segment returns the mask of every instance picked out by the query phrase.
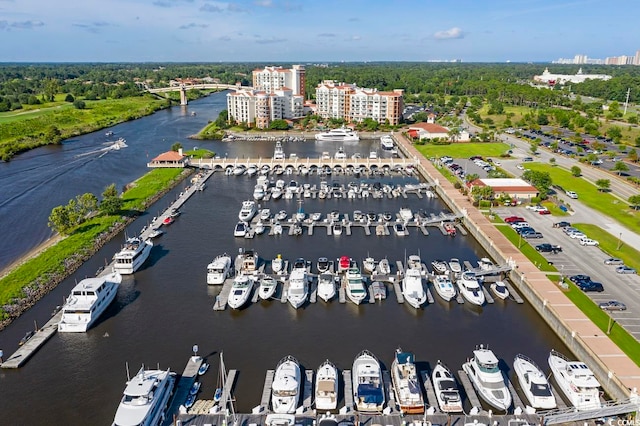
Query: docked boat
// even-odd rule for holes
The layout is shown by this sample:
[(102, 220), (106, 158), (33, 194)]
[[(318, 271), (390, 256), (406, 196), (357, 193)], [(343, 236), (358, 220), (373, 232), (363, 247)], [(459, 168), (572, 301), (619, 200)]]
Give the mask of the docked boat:
[(247, 226), (245, 222), (240, 221), (235, 225), (234, 230), (234, 234), (233, 232), (234, 237), (239, 237), (241, 238), (246, 236), (247, 232)]
[(458, 275), (462, 272), (462, 267), (458, 258), (451, 258), (448, 263), (449, 270), (453, 273), (453, 274)]
[(154, 239), (159, 237), (164, 234), (164, 231), (162, 229), (155, 227), (156, 228), (152, 228), (151, 231), (148, 236), (149, 239)]
[(257, 272), (259, 259), (257, 252), (253, 250), (241, 250), (235, 260), (235, 269), (237, 274), (253, 274)]
[(283, 194), (283, 192), (282, 188), (274, 187), (271, 191), (271, 198), (276, 200), (281, 198)]
[(268, 276), (263, 276), (260, 280), (259, 293), (259, 297), (263, 300), (268, 300), (274, 296), (277, 289), (277, 280), (272, 277)]
[(167, 370), (145, 370), (143, 366), (136, 375), (127, 381), (123, 396), (117, 409), (113, 423), (115, 425), (142, 425), (147, 426), (160, 424), (164, 420), (168, 402), (171, 396), (175, 382), (174, 374)]
[(357, 267), (352, 267), (346, 270), (343, 280), (347, 296), (353, 303), (357, 305), (361, 304), (366, 297), (367, 293), (362, 275)]
[(348, 128), (342, 127), (337, 129), (332, 129), (326, 132), (319, 133), (315, 135), (315, 139), (318, 141), (347, 142), (355, 142), (359, 141), (358, 133)]
[(457, 232), (456, 228), (454, 224), (450, 222), (444, 222), (443, 225), (443, 227), (448, 236), (452, 236), (452, 237), (457, 235)]
[(396, 403), (398, 404), (403, 414), (420, 414), (424, 412), (424, 401), (415, 364), (414, 355), (408, 352), (403, 352), (399, 347), (395, 353), (394, 359), (391, 369), (391, 375)]
[(346, 271), (351, 265), (351, 258), (347, 256), (341, 256), (338, 261), (338, 273), (341, 273)]
[(139, 269), (148, 257), (153, 246), (151, 239), (143, 240), (137, 237), (131, 237), (126, 240), (126, 242), (120, 251), (114, 255), (115, 264), (114, 265), (114, 271), (123, 275), (128, 274), (132, 274)]
[(447, 261), (441, 260), (435, 260), (431, 262), (435, 275), (436, 274), (448, 274), (449, 270)]
[(437, 401), (441, 411), (449, 413), (463, 412), (463, 407), (462, 402), (456, 380), (449, 369), (439, 361), (432, 371), (432, 380)]
[(376, 263), (374, 258), (369, 256), (364, 259), (363, 264), (363, 269), (365, 273), (371, 274), (375, 271), (376, 267)]
[(265, 195), (265, 193), (264, 186), (260, 185), (256, 185), (254, 188), (253, 195), (254, 200), (258, 201), (263, 199)]
[(164, 218), (162, 222), (163, 225), (170, 225), (174, 223), (175, 219), (173, 217), (169, 216), (168, 216)]
[(210, 366), (207, 362), (203, 362), (199, 368), (198, 371), (198, 376), (201, 376), (205, 374), (208, 370)]
[(316, 212), (310, 214), (310, 219), (312, 222), (316, 222), (320, 221), (322, 217), (322, 213)]
[(450, 279), (447, 275), (437, 275), (437, 274), (433, 276), (432, 281), (434, 287), (439, 296), (444, 300), (448, 302), (449, 301), (456, 297), (456, 290), (453, 284)]
[(270, 220), (271, 216), (271, 212), (269, 208), (265, 208), (261, 210), (260, 209), (259, 219), (262, 221), (268, 222)]
[(242, 165), (236, 165), (232, 170), (232, 174), (236, 176), (240, 176), (244, 174), (245, 174), (246, 170), (247, 170), (246, 166)]
[(496, 281), (492, 283), (491, 282), (490, 288), (495, 295), (499, 298), (503, 300), (507, 299), (508, 298), (510, 294), (508, 289), (504, 281)]
[(527, 399), (530, 406), (536, 409), (551, 409), (556, 408), (557, 404), (546, 376), (534, 361), (522, 354), (517, 354), (514, 359), (513, 368), (521, 388)]
[(273, 234), (276, 235), (281, 235), (283, 231), (282, 225), (280, 223), (276, 222), (276, 223), (273, 227)]
[(383, 135), (380, 140), (381, 144), (381, 148), (384, 150), (390, 151), (394, 149), (394, 142), (391, 136), (387, 135)]
[(480, 269), (484, 271), (489, 271), (495, 268), (495, 266), (493, 262), (488, 258), (486, 257), (482, 257), (484, 258), (480, 258), (477, 262)]
[(296, 309), (302, 306), (308, 298), (309, 291), (307, 273), (306, 268), (294, 267), (289, 277), (289, 285), (287, 298), (290, 304)]
[(473, 356), (470, 360), (463, 364), (463, 368), (480, 397), (487, 403), (498, 410), (506, 412), (511, 405), (512, 401), (512, 397), (505, 382), (502, 371), (499, 369), (498, 360), (492, 351), (487, 348), (481, 346), (473, 352)]
[(386, 299), (386, 287), (384, 283), (380, 281), (374, 281), (371, 285), (372, 290), (374, 297), (375, 300), (382, 300)]
[(263, 221), (259, 221), (255, 224), (254, 231), (256, 235), (260, 235), (264, 233), (266, 229), (265, 225), (261, 222)]
[(410, 268), (405, 271), (405, 275), (402, 281), (402, 293), (407, 303), (414, 308), (418, 309), (425, 303), (427, 298), (426, 293), (422, 284), (422, 276), (420, 270), (414, 268)]
[(274, 160), (284, 160), (286, 157), (282, 145), (280, 141), (277, 141), (275, 145), (273, 157)]
[(233, 309), (239, 309), (245, 305), (250, 299), (254, 282), (253, 276), (240, 274), (235, 276), (227, 301), (229, 307)]
[(335, 222), (331, 225), (332, 233), (334, 236), (338, 236), (342, 234), (343, 230), (343, 225), (339, 222)]
[(475, 275), (472, 271), (466, 271), (458, 278), (457, 283), (458, 287), (461, 294), (466, 300), (475, 305), (482, 306), (485, 302), (485, 297), (481, 287)]
[(245, 222), (249, 222), (257, 213), (256, 201), (251, 200), (243, 201), (242, 206), (239, 212), (238, 216), (239, 220)]
[(284, 261), (280, 253), (272, 260), (271, 264), (271, 268), (273, 273), (276, 274), (280, 274), (284, 272)]
[(371, 352), (364, 350), (355, 359), (352, 368), (352, 387), (354, 394), (354, 400), (357, 411), (365, 413), (375, 413), (382, 412), (385, 402), (384, 386), (382, 376), (381, 366), (378, 360)]
[(212, 285), (219, 285), (223, 284), (226, 279), (231, 275), (232, 267), (232, 259), (228, 254), (224, 253), (224, 254), (218, 256), (208, 265), (207, 270), (207, 284)]
[(413, 213), (411, 209), (404, 207), (406, 208), (401, 208), (399, 212), (400, 219), (405, 222), (411, 221), (414, 217)]
[(394, 225), (393, 229), (396, 236), (406, 236), (407, 234), (406, 226), (401, 222), (396, 222)]
[(279, 221), (285, 221), (288, 215), (286, 211), (285, 210), (281, 210), (276, 214), (275, 219)]
[(330, 300), (334, 297), (336, 293), (335, 278), (335, 274), (328, 272), (323, 272), (318, 277), (317, 296), (326, 302)]
[(317, 269), (320, 274), (328, 271), (330, 267), (330, 264), (329, 260), (325, 257), (320, 257), (317, 262)]
[(410, 269), (415, 269), (419, 271), (423, 270), (422, 269), (422, 262), (420, 257), (421, 256), (413, 254), (415, 255), (409, 255), (408, 259), (407, 260), (407, 268)]
[(189, 390), (189, 394), (192, 395), (197, 395), (197, 394), (199, 391), (201, 386), (201, 382), (197, 381), (195, 381)]
[(338, 396), (338, 386), (339, 380), (337, 367), (333, 363), (327, 360), (319, 366), (316, 374), (315, 383), (315, 402), (317, 410), (333, 410), (337, 408)]
[(335, 154), (334, 157), (337, 160), (342, 160), (346, 159), (346, 154), (341, 146)]
[(389, 275), (391, 272), (390, 264), (387, 258), (384, 258), (379, 261), (377, 268), (377, 273), (383, 275)]
[(272, 409), (274, 413), (283, 414), (291, 414), (295, 413), (298, 403), (301, 385), (301, 373), (300, 366), (296, 358), (289, 355), (280, 360), (275, 370), (272, 385), (272, 394), (271, 399)]
[(257, 166), (253, 165), (251, 165), (247, 168), (246, 173), (249, 177), (251, 177), (255, 176), (258, 171)]
[(58, 332), (86, 332), (112, 302), (115, 298), (119, 286), (122, 280), (122, 276), (117, 272), (98, 277), (84, 279), (75, 285), (62, 308), (62, 316), (58, 326)]
[(549, 356), (548, 362), (556, 382), (564, 394), (575, 408), (579, 410), (586, 410), (601, 408), (600, 396), (600, 385), (593, 373), (585, 363), (578, 361), (572, 361), (562, 354), (552, 349)]

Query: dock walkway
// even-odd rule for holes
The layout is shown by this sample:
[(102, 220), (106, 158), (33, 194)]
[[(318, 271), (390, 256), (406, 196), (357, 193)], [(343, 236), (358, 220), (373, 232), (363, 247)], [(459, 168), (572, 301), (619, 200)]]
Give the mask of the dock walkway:
[(184, 403), (192, 386), (196, 380), (198, 371), (203, 361), (202, 357), (198, 356), (191, 356), (188, 361), (186, 366), (175, 387), (174, 394), (168, 409), (166, 417), (167, 419), (171, 419), (180, 412), (180, 408)]
[(28, 340), (8, 358), (1, 365), (2, 368), (15, 369), (19, 368), (45, 343), (57, 332), (58, 323), (59, 323), (62, 317), (62, 311), (60, 311), (50, 319), (43, 327), (36, 331), (34, 335)]

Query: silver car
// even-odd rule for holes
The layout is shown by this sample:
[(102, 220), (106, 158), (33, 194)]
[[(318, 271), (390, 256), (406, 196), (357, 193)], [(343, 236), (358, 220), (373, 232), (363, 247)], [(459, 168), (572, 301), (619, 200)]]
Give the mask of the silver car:
[(621, 274), (636, 274), (636, 270), (635, 269), (625, 265), (621, 265), (623, 266), (618, 266), (616, 269), (616, 273)]
[(627, 309), (626, 305), (624, 303), (613, 300), (605, 302), (603, 302), (599, 303), (599, 307), (604, 310), (613, 311), (622, 311)]
[(604, 264), (609, 265), (623, 265), (624, 263), (622, 259), (612, 257), (605, 260), (604, 259)]

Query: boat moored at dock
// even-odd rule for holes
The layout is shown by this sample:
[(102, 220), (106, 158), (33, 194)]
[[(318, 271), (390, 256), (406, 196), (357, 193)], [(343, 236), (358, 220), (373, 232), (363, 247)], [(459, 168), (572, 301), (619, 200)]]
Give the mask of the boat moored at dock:
[(119, 252), (114, 255), (115, 262), (113, 267), (115, 271), (123, 275), (132, 274), (139, 269), (148, 257), (153, 246), (152, 240), (148, 239), (143, 241), (141, 238), (135, 237), (130, 237)]
[(575, 408), (579, 410), (586, 410), (601, 408), (600, 395), (600, 385), (593, 373), (585, 363), (578, 361), (572, 361), (562, 354), (552, 349), (548, 358), (548, 362), (556, 382), (564, 394)]
[(512, 397), (506, 384), (503, 374), (498, 365), (499, 361), (491, 350), (482, 346), (473, 351), (473, 357), (463, 364), (463, 369), (468, 376), (473, 386), (484, 401), (496, 409), (502, 411), (506, 412), (511, 405), (512, 401)]
[(346, 272), (343, 279), (346, 292), (348, 299), (357, 305), (360, 305), (366, 297), (367, 293), (362, 275), (357, 267), (350, 267)]
[(331, 361), (327, 360), (319, 366), (316, 374), (315, 389), (315, 401), (317, 410), (331, 410), (336, 409), (338, 400), (338, 383), (339, 381), (337, 368)]
[(457, 283), (461, 295), (468, 301), (473, 304), (478, 306), (482, 306), (485, 302), (485, 297), (481, 287), (475, 275), (472, 271), (466, 271), (458, 278)]
[(424, 412), (424, 401), (417, 373), (414, 356), (413, 353), (405, 352), (398, 348), (395, 353), (394, 359), (391, 369), (391, 375), (395, 397), (395, 399), (399, 406), (401, 411), (406, 414), (419, 414)]
[(207, 270), (207, 284), (212, 285), (222, 285), (226, 279), (230, 276), (232, 269), (232, 259), (228, 254), (224, 253), (224, 254), (218, 256), (208, 265)]
[(249, 275), (244, 275), (240, 274), (235, 276), (227, 302), (230, 308), (235, 309), (239, 309), (245, 305), (248, 301), (250, 299), (254, 283), (253, 277)]
[(516, 354), (513, 364), (513, 368), (516, 374), (519, 384), (531, 407), (538, 409), (551, 409), (556, 408), (556, 401), (551, 389), (550, 385), (545, 375), (534, 361), (522, 354)]
[(383, 387), (383, 383), (381, 367), (377, 358), (368, 350), (364, 350), (355, 358), (352, 369), (352, 387), (356, 409), (360, 412), (365, 413), (375, 413), (382, 412), (385, 404), (385, 395)]
[(463, 408), (462, 401), (456, 381), (450, 370), (442, 363), (438, 360), (437, 364), (432, 371), (432, 380), (437, 401), (441, 411), (448, 413), (462, 412)]
[(301, 385), (301, 371), (299, 363), (293, 356), (289, 355), (280, 360), (275, 371), (272, 386), (271, 404), (273, 412), (281, 414), (291, 414), (295, 413), (298, 403)]

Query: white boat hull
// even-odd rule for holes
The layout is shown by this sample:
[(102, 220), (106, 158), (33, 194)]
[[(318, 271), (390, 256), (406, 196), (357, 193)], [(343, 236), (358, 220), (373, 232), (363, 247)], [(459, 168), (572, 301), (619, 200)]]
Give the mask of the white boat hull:
[(441, 411), (448, 413), (463, 412), (463, 407), (457, 384), (449, 369), (438, 362), (432, 373), (432, 379), (437, 401)]
[(571, 377), (567, 374), (567, 365), (568, 361), (556, 355), (552, 352), (549, 357), (548, 362), (556, 382), (563, 393), (577, 410), (587, 410), (600, 408), (601, 404), (599, 394), (599, 385), (594, 376), (591, 381), (593, 384), (589, 387), (580, 386), (573, 385)]
[[(555, 398), (551, 392), (549, 384), (546, 377), (536, 364), (518, 354), (514, 360), (513, 367), (520, 386), (528, 401), (530, 406), (536, 409), (552, 409), (557, 407)], [(549, 393), (546, 395), (541, 395), (541, 390), (546, 387), (544, 391)], [(534, 394), (533, 389), (539, 394)]]
[(113, 267), (114, 270), (122, 275), (127, 275), (135, 273), (144, 263), (149, 256), (151, 250), (153, 246), (152, 242), (150, 240), (142, 241), (143, 247), (140, 253), (131, 261), (124, 262), (117, 257)]
[(316, 375), (315, 390), (315, 402), (317, 410), (333, 410), (337, 408), (338, 392), (338, 370), (331, 362), (326, 361), (319, 367)]

